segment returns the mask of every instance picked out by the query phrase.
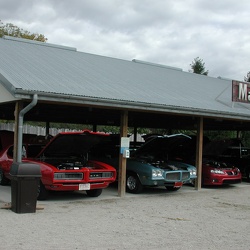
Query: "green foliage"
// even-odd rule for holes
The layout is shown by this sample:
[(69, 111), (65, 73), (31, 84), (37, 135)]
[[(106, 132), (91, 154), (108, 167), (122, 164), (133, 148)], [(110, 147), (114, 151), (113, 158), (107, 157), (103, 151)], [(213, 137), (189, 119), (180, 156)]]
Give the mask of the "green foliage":
[(204, 64), (203, 60), (198, 57), (196, 57), (192, 63), (190, 65), (193, 73), (204, 75), (208, 75), (208, 71), (209, 73), (208, 69), (206, 72), (205, 67), (205, 62)]
[(211, 140), (218, 140), (228, 138), (236, 138), (237, 136), (237, 132), (235, 131), (219, 131), (215, 130), (217, 131), (204, 131), (204, 136), (208, 137)]
[(28, 31), (24, 30), (21, 28), (11, 23), (9, 23), (3, 24), (0, 19), (0, 37), (3, 37), (4, 35), (9, 36), (21, 38), (32, 40), (34, 40), (42, 42), (46, 42), (47, 40), (47, 39), (44, 35), (36, 33), (31, 33)]
[(104, 126), (98, 125), (97, 127), (97, 131), (108, 133), (116, 134), (120, 133), (120, 128), (116, 126)]
[(243, 131), (242, 134), (241, 138), (242, 138), (243, 145), (247, 147), (250, 147), (250, 131)]
[(244, 77), (244, 81), (246, 82), (250, 82), (250, 71), (248, 72), (246, 77)]
[(80, 124), (76, 124), (62, 123), (51, 123), (48, 125), (52, 128), (56, 128), (59, 129), (64, 128), (62, 129), (78, 130), (82, 130), (87, 129), (91, 130), (93, 129), (91, 125)]

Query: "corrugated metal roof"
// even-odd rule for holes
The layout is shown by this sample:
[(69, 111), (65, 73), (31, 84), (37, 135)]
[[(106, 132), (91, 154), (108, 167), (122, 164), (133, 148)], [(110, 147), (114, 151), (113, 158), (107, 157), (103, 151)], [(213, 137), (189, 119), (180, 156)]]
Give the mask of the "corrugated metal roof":
[(57, 97), (68, 98), (68, 102), (76, 102), (82, 99), (95, 101), (102, 100), (110, 101), (114, 106), (118, 103), (139, 109), (147, 106), (148, 110), (153, 110), (162, 109), (171, 112), (177, 108), (180, 112), (195, 113), (207, 116), (212, 116), (239, 117), (245, 119), (250, 119), (249, 104), (235, 104), (231, 101), (232, 89), (232, 81), (215, 78), (181, 71), (182, 70), (169, 67), (137, 61), (129, 61), (80, 52), (73, 48), (9, 37), (5, 37), (0, 40), (1, 61), (0, 59), (0, 81), (15, 97), (25, 94), (37, 93), (43, 98), (56, 100)]

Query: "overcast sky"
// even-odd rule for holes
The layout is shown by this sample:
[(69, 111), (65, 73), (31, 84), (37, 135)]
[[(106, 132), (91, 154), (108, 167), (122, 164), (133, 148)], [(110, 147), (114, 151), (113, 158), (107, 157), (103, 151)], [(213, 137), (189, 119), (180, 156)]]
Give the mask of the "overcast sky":
[(191, 70), (190, 65), (195, 57), (200, 57), (205, 64), (205, 68), (209, 71), (209, 76), (215, 77), (219, 76), (242, 81), (250, 70), (250, 0), (244, 0), (122, 0), (4, 0), (0, 0), (0, 19), (4, 24), (11, 23), (31, 32), (43, 34), (48, 39), (48, 43), (52, 43), (74, 47), (79, 51), (127, 60), (136, 59), (181, 68), (185, 71)]

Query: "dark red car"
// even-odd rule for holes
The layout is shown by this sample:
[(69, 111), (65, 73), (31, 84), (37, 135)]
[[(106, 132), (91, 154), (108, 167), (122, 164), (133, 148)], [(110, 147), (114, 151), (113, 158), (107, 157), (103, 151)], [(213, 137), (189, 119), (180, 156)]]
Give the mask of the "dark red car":
[[(104, 188), (108, 187), (108, 185), (116, 180), (116, 170), (111, 166), (102, 162), (92, 160), (88, 160), (88, 151), (101, 140), (108, 135), (101, 133), (92, 132), (85, 130), (80, 132), (69, 132), (61, 133), (56, 136), (44, 147), (40, 144), (28, 144), (23, 147), (23, 154), (24, 156), (22, 162), (34, 163), (40, 166), (42, 176), (40, 182), (38, 193), (38, 200), (46, 199), (49, 190), (60, 191), (86, 191), (87, 195), (93, 197), (99, 196)], [(0, 185), (7, 185), (11, 177), (9, 173), (13, 162), (13, 146), (10, 146), (0, 152)]]
[(241, 140), (242, 139), (234, 138), (230, 138), (232, 139), (228, 139), (218, 140), (212, 141), (205, 146), (204, 150), (204, 154), (207, 157), (215, 159), (218, 161), (222, 161), (230, 164), (240, 169), (241, 173), (244, 178), (245, 176), (247, 181), (250, 181), (250, 148), (244, 146)]
[(232, 184), (241, 183), (242, 177), (240, 170), (236, 167), (235, 167), (230, 164), (213, 160), (203, 159), (202, 170), (202, 184), (206, 186), (217, 185), (217, 186), (222, 185)]

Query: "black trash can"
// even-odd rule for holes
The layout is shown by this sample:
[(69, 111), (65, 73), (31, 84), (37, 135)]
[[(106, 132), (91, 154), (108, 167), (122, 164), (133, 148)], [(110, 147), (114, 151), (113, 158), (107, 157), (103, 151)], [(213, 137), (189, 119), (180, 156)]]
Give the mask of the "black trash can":
[(28, 163), (13, 163), (10, 170), (11, 180), (11, 211), (18, 213), (32, 213), (36, 212), (36, 208), (38, 189), (38, 185), (40, 180), (41, 174), (40, 166), (36, 164)]

